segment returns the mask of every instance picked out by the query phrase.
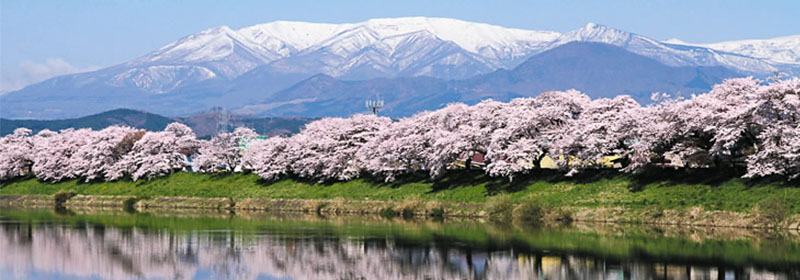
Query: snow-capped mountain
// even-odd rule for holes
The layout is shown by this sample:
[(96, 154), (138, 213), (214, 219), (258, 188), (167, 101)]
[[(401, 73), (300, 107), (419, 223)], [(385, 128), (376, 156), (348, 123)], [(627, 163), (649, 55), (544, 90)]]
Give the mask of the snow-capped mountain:
[(714, 84), (725, 78), (741, 76), (734, 71), (724, 67), (674, 67), (666, 65), (652, 58), (636, 54), (614, 45), (590, 42), (570, 42), (532, 56), (520, 65), (509, 70), (505, 69), (463, 80), (445, 80), (426, 77), (417, 77), (388, 79), (384, 78), (358, 81), (345, 81), (321, 74), (307, 79), (262, 100), (233, 110), (238, 113), (268, 116), (303, 116), (310, 117), (345, 116), (365, 111), (362, 101), (374, 98), (377, 92), (387, 105), (381, 113), (386, 116), (399, 117), (408, 116), (422, 110), (434, 110), (453, 102), (475, 103), (488, 98), (500, 101), (507, 101), (513, 98), (534, 96), (549, 90), (577, 89), (595, 98), (611, 98), (620, 94), (626, 94), (643, 103), (649, 103), (652, 92), (661, 92), (679, 95), (706, 92)]
[[(768, 76), (779, 70), (794, 75), (800, 74), (799, 35), (768, 40), (742, 41), (703, 45), (696, 45), (674, 41), (660, 42), (651, 38), (592, 23), (568, 33), (516, 29), (444, 18), (409, 17), (405, 18), (373, 19), (357, 23), (337, 24), (279, 21), (236, 29), (225, 26), (212, 28), (181, 38), (139, 58), (97, 71), (56, 77), (20, 90), (0, 95), (3, 107), (2, 116), (16, 118), (49, 118), (72, 117), (123, 107), (150, 110), (161, 114), (178, 115), (199, 111), (218, 106), (236, 108), (262, 100), (317, 74), (323, 74), (340, 81), (361, 81), (374, 78), (398, 78), (425, 77), (445, 80), (461, 80), (515, 68), (532, 57), (572, 42), (602, 43), (617, 46), (629, 52), (652, 59), (671, 67), (724, 67), (742, 75)], [(402, 89), (402, 83), (397, 82), (397, 88)]]
[(278, 50), (286, 57), (298, 52), (310, 53), (322, 49), (341, 57), (350, 57), (366, 48), (374, 47), (383, 49), (396, 56), (400, 42), (424, 33), (443, 41), (448, 41), (463, 49), (486, 59), (507, 62), (530, 55), (530, 50), (554, 39), (561, 34), (556, 32), (515, 29), (480, 23), (468, 22), (454, 19), (440, 18), (411, 17), (407, 18), (373, 19), (361, 23), (345, 24), (327, 24), (281, 21), (247, 27), (238, 30), (239, 34), (271, 50)]
[(740, 72), (754, 74), (762, 74), (774, 72), (778, 69), (766, 61), (744, 55), (703, 47), (663, 43), (651, 38), (636, 34), (623, 31), (606, 26), (588, 22), (586, 26), (564, 34), (552, 42), (545, 48), (548, 49), (571, 42), (594, 42), (615, 45), (637, 54), (652, 58), (670, 66), (721, 66), (736, 70)]
[(92, 79), (83, 83), (101, 83), (113, 87), (134, 87), (149, 93), (164, 93), (209, 80), (230, 80), (258, 67), (269, 65), (270, 72), (311, 75), (322, 73), (337, 77), (360, 79), (377, 77), (416, 76), (423, 75), (444, 78), (464, 78), (502, 68), (508, 68), (520, 63), (536, 49), (560, 35), (556, 32), (523, 30), (443, 18), (413, 17), (409, 18), (375, 19), (359, 23), (335, 24), (280, 21), (246, 27), (236, 30), (224, 26), (213, 28), (182, 38), (146, 55), (126, 63), (98, 71), (104, 75), (102, 80)]
[(800, 65), (800, 35), (795, 35), (768, 39), (732, 41), (723, 42), (708, 44), (696, 44), (684, 42), (677, 39), (671, 39), (664, 42), (668, 43), (683, 45), (703, 47), (757, 58), (764, 59), (770, 62), (784, 64), (795, 64)]
[(276, 61), (267, 66), (276, 72), (305, 73), (311, 75), (319, 73), (352, 80), (362, 80), (368, 78), (406, 76), (427, 76), (450, 79), (465, 78), (492, 71), (512, 62), (483, 56), (467, 51), (451, 41), (443, 40), (426, 30), (386, 37), (382, 37), (371, 29), (358, 28), (345, 31), (332, 38), (294, 56)]
[(217, 78), (222, 79), (232, 79), (254, 68), (284, 56), (277, 51), (259, 44), (226, 26), (222, 26), (203, 31), (199, 33), (182, 38), (146, 55), (129, 62), (99, 71), (108, 74), (109, 78), (103, 81), (106, 85), (114, 87), (128, 87), (137, 88), (146, 92), (159, 94), (169, 92), (185, 86)]
[[(155, 65), (193, 65), (206, 68), (219, 77), (233, 78), (259, 66), (274, 63), (273, 71), (314, 74), (323, 73), (336, 77), (344, 76), (359, 77), (367, 72), (367, 77), (381, 76), (385, 77), (426, 75), (447, 78), (465, 78), (472, 75), (489, 72), (501, 67), (511, 67), (519, 63), (535, 49), (559, 36), (556, 32), (521, 30), (451, 19), (414, 17), (414, 18), (377, 19), (352, 24), (332, 24), (280, 21), (233, 30), (225, 26), (210, 29), (175, 41), (158, 50), (126, 64), (137, 69), (138, 76), (123, 75), (132, 79), (155, 80), (162, 77), (175, 75), (157, 73), (156, 69), (138, 69)], [(132, 84), (146, 84), (135, 80)], [(174, 68), (163, 70), (174, 72)], [(452, 68), (469, 68), (465, 70)]]
[(226, 26), (206, 30), (199, 33), (182, 38), (144, 56), (123, 65), (130, 67), (137, 67), (159, 65), (184, 65), (191, 64), (205, 67), (222, 77), (235, 77), (257, 66), (279, 58), (284, 57), (274, 50), (261, 45), (244, 36)]
[[(410, 17), (406, 18), (374, 19), (358, 23), (334, 24), (281, 21), (251, 26), (235, 30), (225, 26), (210, 29), (182, 38), (140, 58), (116, 67), (107, 84), (113, 86), (134, 86), (150, 93), (163, 93), (203, 81), (214, 79), (230, 80), (256, 68), (275, 73), (309, 76), (320, 73), (349, 80), (362, 80), (366, 78), (424, 76), (448, 79), (462, 79), (503, 68), (510, 69), (533, 55), (573, 41), (606, 43), (622, 47), (631, 52), (653, 58), (670, 66), (724, 66), (744, 73), (757, 74), (771, 73), (779, 69), (774, 63), (796, 60), (792, 38), (770, 44), (765, 43), (756, 48), (751, 44), (722, 43), (705, 46), (663, 43), (647, 37), (592, 23), (571, 32), (560, 34), (556, 32), (524, 30), (444, 18)], [(766, 61), (764, 52), (780, 54), (780, 59)], [(772, 46), (768, 51), (760, 46)]]

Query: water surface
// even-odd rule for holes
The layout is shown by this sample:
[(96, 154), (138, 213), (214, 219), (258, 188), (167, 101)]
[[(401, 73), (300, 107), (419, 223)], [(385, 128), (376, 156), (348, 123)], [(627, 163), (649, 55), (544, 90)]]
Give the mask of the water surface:
[(259, 212), (226, 213), (168, 212), (133, 213), (108, 210), (36, 210), (0, 209), (0, 279), (216, 279), (226, 278), (245, 279), (800, 279), (800, 235), (796, 232), (770, 232), (717, 228), (662, 227), (600, 224), (585, 224), (538, 226), (465, 220), (410, 220), (352, 216), (326, 217), (314, 215), (275, 215)]

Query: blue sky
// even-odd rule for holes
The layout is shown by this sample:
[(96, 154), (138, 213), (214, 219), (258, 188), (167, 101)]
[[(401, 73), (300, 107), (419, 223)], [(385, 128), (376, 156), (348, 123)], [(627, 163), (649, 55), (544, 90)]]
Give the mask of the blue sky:
[(800, 0), (755, 1), (731, 0), (680, 1), (676, 0), (619, 0), (475, 1), (433, 0), (361, 1), (316, 1), (294, 0), (272, 1), (230, 1), (208, 0), (174, 1), (141, 0), (135, 1), (107, 1), (91, 0), (75, 1), (1, 0), (0, 5), (0, 91), (17, 87), (55, 75), (107, 67), (145, 54), (181, 37), (215, 26), (226, 25), (235, 28), (278, 20), (342, 23), (363, 21), (370, 18), (412, 16), (447, 17), (517, 28), (565, 32), (582, 26), (588, 22), (594, 22), (663, 40), (675, 37), (688, 42), (705, 43), (730, 40), (773, 37), (800, 34)]

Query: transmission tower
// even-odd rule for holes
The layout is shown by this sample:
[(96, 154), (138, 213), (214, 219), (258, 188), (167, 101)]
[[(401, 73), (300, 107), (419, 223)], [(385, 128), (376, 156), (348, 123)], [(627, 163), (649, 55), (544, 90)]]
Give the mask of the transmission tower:
[(377, 115), (379, 111), (383, 110), (384, 105), (384, 101), (378, 98), (375, 99), (377, 100), (367, 100), (365, 104), (368, 109), (375, 115)]
[(210, 113), (213, 114), (217, 114), (218, 121), (217, 124), (217, 129), (216, 133), (229, 132), (232, 126), (231, 121), (231, 115), (228, 111), (221, 107), (213, 107)]

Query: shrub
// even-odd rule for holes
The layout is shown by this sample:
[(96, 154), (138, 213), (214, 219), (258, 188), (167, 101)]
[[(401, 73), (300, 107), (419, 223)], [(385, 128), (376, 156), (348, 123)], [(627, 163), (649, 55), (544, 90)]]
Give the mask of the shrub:
[(69, 190), (71, 191), (60, 190), (53, 195), (54, 203), (55, 201), (56, 206), (60, 206), (68, 200), (73, 197), (76, 196), (76, 192)]
[(514, 206), (513, 202), (508, 194), (500, 194), (488, 198), (485, 206), (488, 213), (491, 218), (507, 218), (511, 217)]
[(445, 210), (443, 205), (439, 202), (431, 201), (426, 204), (426, 209), (429, 216), (436, 218), (443, 218), (445, 214)]
[(379, 215), (386, 218), (392, 218), (396, 216), (397, 216), (398, 213), (392, 208), (390, 206), (379, 211)]
[(416, 214), (424, 211), (425, 207), (425, 203), (420, 199), (419, 195), (416, 194), (409, 196), (397, 207), (401, 215), (405, 218), (411, 218)]
[(445, 214), (445, 210), (441, 207), (437, 207), (432, 209), (431, 208), (430, 216), (437, 218), (441, 218), (444, 217)]
[(757, 205), (757, 215), (766, 218), (772, 225), (776, 225), (786, 219), (788, 212), (788, 208), (785, 202), (781, 199), (773, 197), (774, 198), (769, 198), (762, 201)]
[(400, 214), (404, 219), (408, 219), (413, 217), (414, 215), (414, 210), (409, 208), (402, 208), (400, 212)]
[(569, 223), (573, 221), (574, 219), (572, 216), (572, 212), (566, 209), (562, 208), (558, 208), (553, 211), (553, 219), (556, 221), (564, 223)]
[(128, 198), (123, 201), (123, 209), (126, 211), (131, 212), (135, 211), (136, 207), (136, 202), (137, 204), (138, 200), (137, 198), (130, 197), (132, 198)]
[(308, 212), (317, 213), (315, 214), (321, 215), (323, 211), (323, 209), (329, 205), (330, 203), (325, 201), (311, 200), (313, 201), (308, 201), (305, 206), (305, 211)]
[(532, 198), (528, 198), (518, 205), (513, 211), (513, 215), (514, 220), (531, 223), (537, 223), (541, 221), (544, 214), (544, 209), (541, 204), (537, 199)]

